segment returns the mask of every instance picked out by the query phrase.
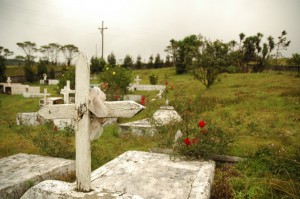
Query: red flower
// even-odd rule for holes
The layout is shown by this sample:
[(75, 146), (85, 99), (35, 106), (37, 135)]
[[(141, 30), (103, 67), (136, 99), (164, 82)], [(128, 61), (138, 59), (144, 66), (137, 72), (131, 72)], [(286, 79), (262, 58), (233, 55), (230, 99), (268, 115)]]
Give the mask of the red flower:
[(115, 100), (118, 100), (120, 96), (116, 95), (114, 97)]
[(205, 134), (206, 133), (206, 129), (202, 129), (202, 134)]
[(175, 89), (174, 88), (174, 85), (171, 85), (171, 90)]
[(145, 96), (142, 96), (141, 99), (140, 104), (144, 106), (145, 104), (145, 100), (146, 100)]
[(186, 145), (190, 145), (191, 143), (191, 141), (188, 137), (183, 140)]
[(57, 126), (54, 126), (54, 131), (58, 131), (58, 130)]
[(197, 137), (196, 139), (195, 137), (192, 141), (193, 144), (196, 144), (198, 141)]
[(166, 87), (168, 85), (168, 81), (166, 81), (165, 83)]
[(202, 120), (201, 119), (198, 123), (198, 125), (201, 129), (202, 128), (206, 125), (206, 122)]

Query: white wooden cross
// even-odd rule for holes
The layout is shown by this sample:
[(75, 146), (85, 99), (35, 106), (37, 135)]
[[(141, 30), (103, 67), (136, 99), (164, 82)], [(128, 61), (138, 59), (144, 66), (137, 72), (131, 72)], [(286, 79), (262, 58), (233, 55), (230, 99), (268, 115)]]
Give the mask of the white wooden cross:
[(81, 52), (76, 65), (76, 78), (75, 82), (76, 86), (75, 93), (75, 104), (48, 105), (41, 108), (38, 112), (39, 115), (46, 119), (55, 119), (59, 118), (64, 119), (70, 118), (75, 119), (75, 132), (76, 154), (76, 167), (77, 189), (79, 191), (86, 192), (91, 191), (91, 149), (90, 141), (94, 138), (100, 136), (94, 135), (96, 131), (102, 130), (102, 125), (105, 121), (105, 118), (116, 117), (132, 117), (145, 107), (133, 101), (117, 101), (105, 102), (105, 94), (98, 88), (92, 88), (90, 91), (90, 69), (87, 58)]
[(138, 83), (142, 80), (138, 77), (140, 76), (138, 74), (134, 80), (135, 81), (138, 86), (140, 84)]
[(75, 90), (71, 90), (70, 87), (70, 82), (71, 81), (67, 80), (67, 85), (62, 89), (61, 90), (60, 94), (63, 94), (64, 96), (64, 102), (65, 104), (69, 104), (69, 94), (71, 93), (75, 93)]

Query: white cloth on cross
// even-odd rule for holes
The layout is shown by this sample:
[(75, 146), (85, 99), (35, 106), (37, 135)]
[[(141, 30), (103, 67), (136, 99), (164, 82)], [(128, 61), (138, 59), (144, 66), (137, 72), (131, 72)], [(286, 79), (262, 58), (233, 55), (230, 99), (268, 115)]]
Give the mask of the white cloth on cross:
[[(93, 117), (91, 118), (90, 131), (90, 141), (98, 139), (102, 134), (103, 130), (103, 125), (106, 121), (108, 119), (104, 118), (108, 115), (108, 111), (107, 108), (104, 103), (105, 99), (106, 101), (106, 96), (104, 92), (102, 92), (100, 88), (96, 87), (94, 87), (90, 90), (89, 97), (89, 110), (97, 117)], [(101, 117), (103, 118), (98, 118)]]

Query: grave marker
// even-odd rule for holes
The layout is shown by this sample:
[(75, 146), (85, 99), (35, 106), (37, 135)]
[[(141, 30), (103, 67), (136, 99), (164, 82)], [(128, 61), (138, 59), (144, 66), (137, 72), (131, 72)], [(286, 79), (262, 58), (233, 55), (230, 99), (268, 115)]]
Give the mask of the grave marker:
[(134, 80), (135, 81), (138, 86), (140, 84), (138, 83), (142, 80), (138, 77), (140, 76), (138, 74)]
[(69, 94), (71, 93), (75, 93), (75, 90), (71, 90), (70, 87), (70, 82), (71, 81), (67, 80), (67, 85), (65, 86), (64, 87), (61, 91), (61, 92), (59, 93), (64, 95), (64, 102), (65, 104), (69, 104)]
[(92, 88), (90, 93), (90, 69), (87, 58), (81, 52), (76, 65), (75, 85), (76, 83), (75, 96), (75, 104), (52, 105), (48, 105), (41, 108), (38, 114), (46, 119), (60, 119), (75, 118), (75, 131), (76, 153), (76, 164), (77, 190), (83, 192), (91, 191), (91, 152), (90, 141), (91, 137), (97, 130), (102, 129), (103, 119), (113, 117), (132, 117), (145, 107), (132, 101), (125, 101), (105, 102), (105, 94), (98, 88)]

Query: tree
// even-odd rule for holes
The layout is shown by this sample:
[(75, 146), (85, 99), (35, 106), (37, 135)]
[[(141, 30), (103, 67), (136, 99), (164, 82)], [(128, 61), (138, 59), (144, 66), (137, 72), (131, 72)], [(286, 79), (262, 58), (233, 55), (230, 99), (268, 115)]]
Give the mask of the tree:
[(239, 49), (243, 48), (242, 47), (242, 43), (245, 37), (245, 34), (244, 33), (240, 33), (239, 36), (240, 40)]
[(174, 65), (177, 65), (177, 57), (178, 45), (178, 41), (177, 41), (173, 39), (170, 40), (170, 45), (166, 47), (165, 51), (170, 54), (171, 54), (172, 61)]
[(170, 57), (168, 54), (166, 57), (165, 66), (168, 67), (172, 66), (171, 59), (170, 61)]
[(21, 63), (23, 63), (25, 59), (25, 57), (23, 56), (18, 55), (18, 56), (15, 57), (15, 58), (18, 62), (18, 66), (20, 69)]
[(149, 58), (149, 59), (148, 63), (147, 68), (153, 68), (153, 59), (154, 59), (152, 54)]
[(288, 59), (288, 63), (299, 67), (296, 68), (298, 68), (298, 72), (297, 77), (300, 77), (300, 54), (296, 53), (294, 54), (292, 54), (292, 58)]
[(105, 60), (102, 58), (92, 57), (91, 60), (91, 73), (95, 74), (94, 73), (102, 72), (106, 64)]
[(289, 45), (290, 45), (291, 41), (287, 41), (287, 32), (284, 30), (278, 38), (279, 40), (276, 45), (277, 47), (276, 52), (276, 56), (275, 61), (276, 59), (276, 65), (278, 62), (278, 57), (282, 55), (281, 54), (280, 51), (282, 50), (286, 50)]
[(48, 64), (50, 62), (51, 50), (50, 46), (46, 45), (44, 45), (40, 47), (39, 52), (41, 52), (43, 55), (42, 59), (47, 62), (45, 63)]
[(136, 64), (135, 64), (137, 69), (141, 69), (142, 68), (142, 64), (141, 57), (139, 54), (137, 57)]
[(70, 66), (72, 61), (75, 56), (77, 56), (77, 55), (79, 51), (78, 47), (76, 47), (76, 46), (72, 44), (67, 44), (69, 45), (65, 45), (61, 47), (61, 51), (62, 51), (65, 57), (67, 64), (67, 66)]
[(26, 65), (32, 65), (34, 63), (34, 59), (35, 59), (34, 53), (38, 51), (37, 47), (36, 49), (36, 44), (34, 42), (26, 41), (22, 43), (22, 42), (17, 43), (18, 46), (24, 51), (25, 55), (25, 59)]
[(40, 59), (37, 65), (37, 74), (39, 78), (43, 78), (43, 74), (48, 74), (48, 70), (47, 68), (48, 62), (49, 61)]
[(157, 54), (155, 58), (154, 64), (154, 68), (162, 68), (163, 64), (163, 62), (160, 57), (160, 54)]
[(0, 47), (0, 82), (4, 82), (6, 79), (5, 73), (6, 69), (6, 61), (7, 57), (13, 55), (13, 52), (8, 49), (1, 46)]
[(133, 65), (133, 61), (131, 56), (127, 54), (124, 59), (123, 67), (127, 68), (131, 68)]
[(50, 48), (50, 56), (52, 64), (53, 65), (57, 65), (58, 61), (59, 53), (60, 53), (62, 49), (60, 48), (62, 48), (60, 44), (54, 43), (49, 43), (48, 45)]
[(236, 44), (237, 46), (237, 42), (234, 40), (233, 40), (229, 42), (229, 44), (231, 51), (234, 51), (235, 49)]
[(112, 51), (110, 55), (109, 53), (107, 60), (108, 64), (112, 67), (115, 67), (116, 65), (116, 58), (113, 52)]
[(172, 53), (177, 56), (175, 58), (176, 73), (178, 74), (182, 74), (187, 72), (187, 67), (189, 63), (191, 63), (192, 58), (196, 55), (198, 50), (202, 44), (201, 41), (202, 37), (201, 35), (197, 36), (195, 35), (191, 35), (186, 37), (182, 40), (178, 41), (171, 40), (171, 48), (175, 50), (176, 47), (176, 53), (174, 52)]
[(201, 48), (196, 52), (196, 56), (192, 60), (190, 66), (191, 64), (190, 70), (194, 77), (197, 79), (204, 85), (208, 88), (213, 84), (218, 75), (224, 71), (231, 64), (229, 54), (229, 49), (228, 45), (218, 40), (217, 40), (213, 42), (210, 41), (205, 39)]

